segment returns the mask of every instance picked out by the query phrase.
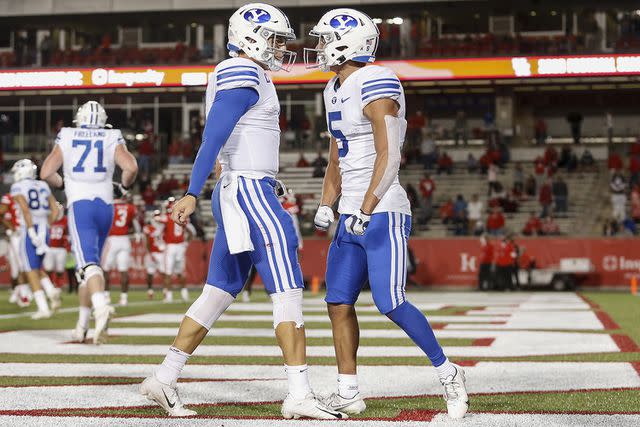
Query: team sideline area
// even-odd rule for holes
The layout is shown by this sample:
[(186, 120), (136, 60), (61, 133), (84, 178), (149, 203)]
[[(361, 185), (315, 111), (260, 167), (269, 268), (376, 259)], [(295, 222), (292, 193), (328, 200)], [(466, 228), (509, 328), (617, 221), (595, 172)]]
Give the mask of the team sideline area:
[[(517, 292), (502, 294), (472, 292), (410, 292), (410, 298), (428, 317), (449, 358), (465, 367), (471, 403), (468, 417), (454, 422), (447, 418), (440, 387), (425, 356), (390, 320), (378, 314), (370, 294), (363, 294), (357, 307), (361, 330), (359, 377), (368, 408), (363, 418), (356, 415), (344, 423), (349, 426), (517, 425), (521, 426), (576, 425), (640, 426), (640, 299), (629, 294), (598, 292), (563, 293)], [(72, 343), (70, 333), (77, 319), (77, 297), (65, 296), (61, 311), (46, 322), (31, 320), (28, 311), (22, 311), (3, 297), (0, 306), (0, 374), (0, 425), (174, 426), (304, 426), (335, 425), (336, 421), (281, 421), (280, 404), (286, 392), (286, 377), (273, 333), (270, 301), (258, 291), (249, 302), (235, 302), (216, 324), (184, 370), (180, 383), (182, 399), (200, 415), (189, 419), (168, 419), (162, 410), (137, 393), (138, 386), (162, 360), (188, 304), (147, 301), (146, 292), (133, 291), (128, 307), (119, 307), (110, 325), (108, 343), (100, 346)], [(320, 394), (333, 392), (336, 374), (330, 324), (322, 296), (306, 295), (304, 303), (311, 385)]]

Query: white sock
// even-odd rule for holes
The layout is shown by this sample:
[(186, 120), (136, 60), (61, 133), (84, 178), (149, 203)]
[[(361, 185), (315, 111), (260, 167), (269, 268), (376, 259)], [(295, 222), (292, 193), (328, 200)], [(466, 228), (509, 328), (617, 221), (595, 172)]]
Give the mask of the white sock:
[(91, 301), (94, 309), (98, 309), (102, 307), (107, 305), (109, 301), (108, 300), (104, 292), (96, 292), (91, 295)]
[(38, 308), (38, 311), (49, 311), (49, 309), (45, 294), (43, 290), (39, 290), (33, 293), (36, 304)]
[(120, 300), (126, 302), (128, 301), (128, 294), (124, 292), (122, 292), (120, 296)]
[(169, 302), (173, 302), (173, 292), (171, 291), (166, 291), (165, 294), (165, 299)]
[(339, 374), (338, 377), (338, 392), (340, 396), (346, 399), (350, 399), (356, 396), (359, 392), (357, 377), (357, 375)]
[(180, 374), (190, 355), (172, 346), (169, 350), (164, 360), (155, 373), (156, 378), (162, 383), (169, 385), (175, 385)]
[(45, 292), (47, 296), (51, 298), (56, 289), (48, 276), (45, 276), (40, 279), (40, 283)]
[(293, 366), (285, 365), (285, 369), (288, 379), (289, 394), (295, 399), (302, 400), (312, 391), (308, 379), (308, 368), (306, 364), (305, 365)]
[(455, 375), (457, 371), (454, 365), (450, 362), (448, 358), (447, 357), (445, 361), (442, 365), (435, 367), (437, 374), (440, 379), (445, 379), (450, 376), (454, 376)]
[(80, 306), (79, 309), (79, 316), (78, 323), (83, 329), (87, 330), (89, 327), (89, 322), (91, 313), (91, 309), (90, 307)]

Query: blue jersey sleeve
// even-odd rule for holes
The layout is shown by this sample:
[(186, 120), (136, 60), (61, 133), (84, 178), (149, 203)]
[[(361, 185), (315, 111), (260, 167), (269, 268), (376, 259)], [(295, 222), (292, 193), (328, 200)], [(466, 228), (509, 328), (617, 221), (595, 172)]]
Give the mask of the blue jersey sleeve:
[(213, 168), (220, 149), (226, 142), (240, 118), (258, 101), (258, 92), (252, 88), (235, 88), (217, 92), (207, 117), (205, 128), (203, 134), (203, 141), (195, 159), (191, 176), (188, 192), (195, 195), (199, 195), (206, 180)]

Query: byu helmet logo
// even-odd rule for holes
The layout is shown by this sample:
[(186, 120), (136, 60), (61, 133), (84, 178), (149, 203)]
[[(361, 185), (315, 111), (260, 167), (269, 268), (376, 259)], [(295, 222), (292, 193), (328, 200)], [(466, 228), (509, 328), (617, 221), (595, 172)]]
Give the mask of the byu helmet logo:
[(270, 14), (266, 11), (258, 8), (248, 10), (243, 16), (245, 20), (255, 23), (261, 24), (269, 21), (271, 18)]
[(331, 27), (332, 27), (338, 30), (343, 31), (348, 29), (357, 27), (358, 24), (356, 18), (349, 15), (338, 15), (331, 19), (330, 23)]

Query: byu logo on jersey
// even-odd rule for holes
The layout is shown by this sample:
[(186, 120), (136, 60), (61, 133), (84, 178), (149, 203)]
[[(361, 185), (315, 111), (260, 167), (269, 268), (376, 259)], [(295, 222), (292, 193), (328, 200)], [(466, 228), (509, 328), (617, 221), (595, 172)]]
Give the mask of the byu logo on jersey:
[(343, 31), (348, 29), (357, 27), (357, 19), (349, 15), (338, 15), (331, 19), (330, 23), (331, 27), (332, 27), (338, 30)]
[(245, 20), (255, 23), (261, 24), (269, 21), (271, 18), (270, 14), (266, 11), (258, 8), (248, 10), (243, 16)]

